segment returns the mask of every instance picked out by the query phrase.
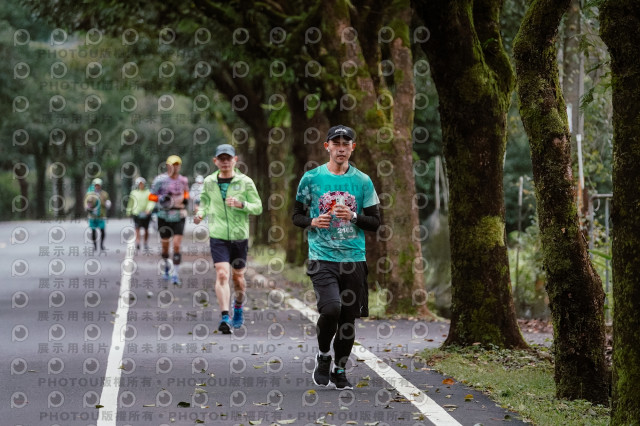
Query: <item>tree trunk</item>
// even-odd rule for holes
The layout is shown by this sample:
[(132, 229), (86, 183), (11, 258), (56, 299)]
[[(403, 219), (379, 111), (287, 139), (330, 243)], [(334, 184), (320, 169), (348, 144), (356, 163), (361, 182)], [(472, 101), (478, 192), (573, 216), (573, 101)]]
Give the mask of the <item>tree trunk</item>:
[(61, 219), (65, 217), (66, 209), (66, 194), (64, 182), (64, 178), (55, 178), (54, 181), (55, 190), (54, 191), (54, 195), (57, 196), (53, 205), (53, 213), (56, 218)]
[[(25, 200), (29, 200), (29, 184), (25, 176), (17, 178), (20, 190), (20, 195), (25, 198), (23, 199)], [(28, 209), (25, 212), (25, 216), (29, 218), (33, 217), (33, 212)]]
[[(377, 281), (387, 290), (387, 312), (392, 313), (400, 311), (425, 317), (433, 317), (426, 304), (421, 245), (422, 234), (416, 209), (411, 208), (416, 192), (412, 153), (413, 102), (414, 90), (412, 75), (413, 65), (409, 39), (410, 5), (408, 0), (396, 0), (389, 6), (393, 11), (393, 17), (388, 24), (394, 34), (385, 46), (394, 69), (383, 77), (379, 69), (383, 43), (377, 42), (385, 11), (381, 10), (367, 18), (350, 16), (346, 3), (335, 1), (328, 4), (324, 20), (326, 27), (326, 47), (331, 54), (333, 63), (327, 62), (327, 66), (333, 75), (341, 75), (341, 66), (346, 63), (356, 64), (358, 72), (344, 77), (345, 93), (352, 96), (353, 102), (346, 101), (345, 105), (339, 100), (341, 112), (337, 114), (343, 124), (352, 126), (357, 133), (356, 144), (357, 166), (371, 176), (381, 200), (383, 227), (375, 244), (367, 247), (369, 255), (378, 250), (374, 263), (369, 263), (370, 279)], [(357, 28), (357, 41), (344, 43), (352, 26)], [(366, 14), (364, 9), (358, 13)]]
[(249, 170), (249, 176), (253, 179), (263, 204), (263, 213), (255, 217), (255, 242), (259, 244), (268, 244), (269, 231), (272, 221), (272, 216), (267, 208), (267, 200), (271, 197), (269, 170), (270, 159), (268, 155), (269, 143), (269, 138), (267, 129), (254, 125), (252, 128), (256, 142), (255, 150), (253, 155), (255, 160), (255, 170)]
[(612, 255), (614, 312), (613, 327), (614, 348), (613, 359), (612, 408), (611, 425), (636, 424), (640, 418), (640, 393), (638, 386), (640, 379), (640, 317), (638, 313), (640, 306), (640, 264), (638, 260), (640, 227), (640, 194), (640, 153), (638, 149), (640, 142), (640, 50), (640, 6), (636, 0), (606, 0), (601, 10), (601, 34), (611, 54), (613, 121), (613, 156)]
[(31, 200), (36, 200), (35, 205), (35, 218), (40, 219), (46, 219), (47, 215), (46, 213), (48, 201), (46, 197), (46, 184), (47, 180), (46, 175), (46, 169), (47, 159), (45, 155), (34, 155), (34, 160), (37, 178), (35, 188), (34, 198)]
[(73, 175), (73, 187), (75, 203), (74, 205), (73, 216), (74, 218), (79, 219), (85, 217), (86, 213), (84, 205), (84, 200), (86, 189), (83, 184), (84, 179), (82, 174), (77, 173)]
[(450, 187), (449, 222), (451, 250), (452, 314), (450, 331), (444, 345), (470, 345), (475, 343), (510, 348), (523, 348), (527, 346), (518, 327), (512, 296), (506, 242), (503, 182), (503, 160), (506, 147), (506, 120), (513, 84), (513, 73), (503, 46), (499, 30), (499, 19), (502, 1), (496, 0), (450, 2), (452, 1), (421, 1), (417, 9), (430, 30), (431, 38), (424, 44), (439, 97), (444, 151)]
[(579, 228), (571, 164), (570, 139), (565, 105), (559, 85), (556, 42), (559, 22), (571, 1), (534, 0), (530, 5), (514, 44), (520, 109), (525, 130), (529, 136), (542, 245), (543, 263), (547, 278), (546, 286), (554, 328), (555, 374), (557, 398), (574, 399), (586, 399), (594, 403), (606, 404), (608, 400), (608, 387), (604, 356), (605, 333), (603, 308), (604, 294), (601, 281), (590, 261), (586, 243)]
[(120, 187), (116, 183), (116, 170), (109, 168), (104, 168), (103, 170), (104, 176), (101, 176), (104, 182), (105, 181), (104, 185), (109, 187), (102, 187), (109, 195), (110, 200), (112, 204), (111, 209), (107, 209), (106, 212), (107, 217), (112, 217), (114, 216), (113, 212), (116, 210), (116, 206), (120, 204), (121, 194)]

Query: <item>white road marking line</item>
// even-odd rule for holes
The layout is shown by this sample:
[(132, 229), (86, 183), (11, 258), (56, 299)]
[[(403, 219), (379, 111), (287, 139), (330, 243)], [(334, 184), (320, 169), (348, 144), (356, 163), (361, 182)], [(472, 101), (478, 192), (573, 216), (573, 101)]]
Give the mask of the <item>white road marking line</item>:
[[(442, 407), (389, 366), (382, 360), (363, 346), (354, 346), (353, 352), (356, 353), (358, 358), (364, 360), (365, 364), (402, 395), (416, 407), (417, 407), (424, 416), (436, 426), (461, 426), (461, 424), (457, 421)], [(312, 322), (316, 323), (319, 316), (317, 312), (310, 308), (301, 301), (291, 296), (287, 293), (283, 292), (285, 301), (296, 310), (300, 312)]]
[(97, 426), (115, 426), (117, 416), (119, 387), (122, 370), (121, 368), (125, 343), (124, 339), (123, 330), (127, 323), (127, 318), (129, 307), (129, 302), (132, 271), (127, 273), (126, 268), (133, 261), (134, 247), (134, 240), (132, 239), (127, 245), (125, 258), (121, 265), (121, 279), (120, 290), (111, 341), (111, 345), (108, 357), (105, 375), (105, 382), (99, 402), (103, 407), (99, 409), (99, 414)]

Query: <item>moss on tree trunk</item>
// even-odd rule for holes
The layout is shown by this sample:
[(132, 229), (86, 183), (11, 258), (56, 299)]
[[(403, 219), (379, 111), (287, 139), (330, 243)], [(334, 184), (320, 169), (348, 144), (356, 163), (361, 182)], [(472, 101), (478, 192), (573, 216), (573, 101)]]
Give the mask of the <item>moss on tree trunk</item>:
[(640, 308), (640, 212), (640, 32), (640, 4), (634, 0), (603, 1), (601, 29), (602, 37), (609, 49), (611, 56), (613, 116), (613, 202), (612, 214), (613, 230), (612, 234), (614, 319), (614, 341), (611, 425), (639, 424), (640, 415), (640, 317), (638, 313)]
[(502, 167), (506, 144), (506, 116), (513, 85), (513, 74), (499, 34), (499, 14), (502, 4), (501, 0), (461, 1), (428, 0), (416, 3), (418, 12), (430, 30), (431, 38), (423, 45), (428, 57), (439, 98), (445, 156), (450, 187), (450, 209), (449, 216), (451, 251), (452, 303), (451, 329), (444, 345), (469, 345), (476, 343), (511, 348), (527, 347), (518, 327), (512, 297), (505, 234), (505, 217)]
[(529, 136), (543, 254), (543, 264), (547, 278), (546, 286), (554, 328), (555, 376), (557, 397), (569, 399), (586, 399), (595, 403), (608, 403), (608, 385), (604, 357), (604, 345), (605, 337), (603, 308), (604, 294), (601, 281), (590, 261), (586, 243), (579, 228), (571, 164), (570, 139), (565, 104), (558, 82), (558, 71), (556, 43), (559, 22), (568, 7), (570, 0), (534, 0), (530, 5), (514, 44), (520, 110), (525, 130)]

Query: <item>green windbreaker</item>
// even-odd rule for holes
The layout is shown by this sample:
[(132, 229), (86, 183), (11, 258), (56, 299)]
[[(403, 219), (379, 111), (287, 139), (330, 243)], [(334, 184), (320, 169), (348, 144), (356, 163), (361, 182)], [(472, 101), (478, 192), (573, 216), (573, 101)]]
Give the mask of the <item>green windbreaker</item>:
[(155, 203), (148, 199), (150, 192), (146, 187), (144, 190), (135, 189), (130, 192), (129, 196), (129, 200), (127, 204), (126, 211), (126, 216), (137, 216), (143, 212), (148, 215), (152, 210)]
[(218, 170), (204, 179), (200, 205), (197, 214), (200, 218), (207, 218), (210, 237), (225, 240), (243, 240), (249, 238), (249, 215), (260, 215), (263, 209), (261, 200), (254, 183), (252, 179), (235, 169), (234, 177), (229, 185), (226, 196), (235, 198), (245, 203), (243, 208), (228, 207), (224, 201), (218, 184)]

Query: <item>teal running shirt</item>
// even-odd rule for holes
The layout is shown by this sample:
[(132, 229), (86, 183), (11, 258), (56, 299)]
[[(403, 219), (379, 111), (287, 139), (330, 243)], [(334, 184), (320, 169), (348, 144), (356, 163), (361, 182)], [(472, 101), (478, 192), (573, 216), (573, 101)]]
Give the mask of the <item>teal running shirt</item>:
[[(339, 204), (344, 204), (357, 214), (361, 214), (363, 209), (380, 203), (371, 178), (351, 165), (344, 175), (335, 175), (328, 170), (327, 163), (304, 174), (299, 184), (296, 196), (296, 200), (308, 206), (311, 218), (317, 217), (321, 214), (327, 213), (331, 214), (335, 206)], [(349, 221), (341, 220), (333, 215), (329, 229), (311, 228), (308, 233), (309, 253), (309, 260), (320, 260), (336, 262), (353, 262), (366, 260), (365, 242), (364, 231)]]

